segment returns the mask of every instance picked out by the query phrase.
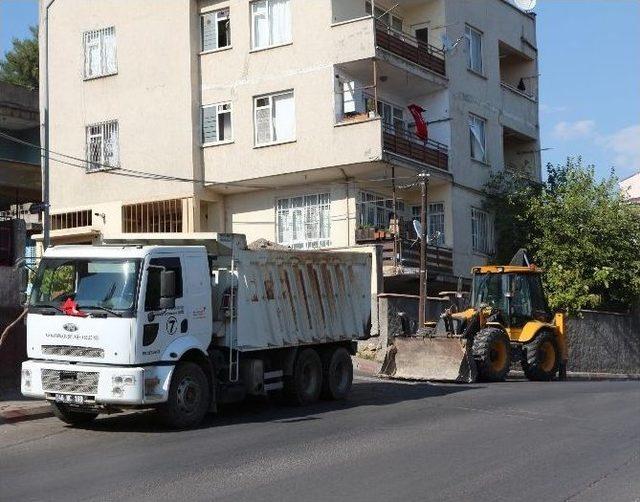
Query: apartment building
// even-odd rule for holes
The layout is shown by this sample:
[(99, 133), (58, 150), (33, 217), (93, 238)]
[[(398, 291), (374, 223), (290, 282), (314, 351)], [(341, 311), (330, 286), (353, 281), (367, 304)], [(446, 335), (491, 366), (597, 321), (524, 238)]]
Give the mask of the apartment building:
[[(535, 15), (521, 11), (506, 0), (170, 0), (58, 0), (49, 10), (51, 149), (80, 160), (51, 163), (52, 242), (93, 242), (120, 234), (212, 231), (245, 233), (250, 241), (263, 238), (288, 246), (311, 249), (378, 242), (384, 245), (389, 275), (415, 276), (418, 249), (411, 221), (419, 212), (418, 172), (429, 173), (428, 216), (430, 278), (440, 286), (450, 285), (459, 276), (468, 277), (470, 267), (490, 259), (493, 248), (492, 216), (485, 206), (482, 188), (492, 173), (505, 169), (518, 170), (537, 180), (541, 176), (538, 117), (538, 72)], [(400, 260), (394, 262), (392, 234), (396, 232)]]

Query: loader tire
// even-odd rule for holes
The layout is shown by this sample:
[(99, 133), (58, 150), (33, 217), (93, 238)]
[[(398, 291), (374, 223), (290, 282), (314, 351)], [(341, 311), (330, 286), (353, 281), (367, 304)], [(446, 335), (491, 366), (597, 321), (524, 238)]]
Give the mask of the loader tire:
[(502, 329), (489, 327), (478, 331), (474, 338), (472, 350), (474, 360), (475, 360), (478, 372), (478, 379), (482, 381), (504, 381), (510, 369), (511, 361), (511, 354), (510, 341), (506, 333)]
[(284, 386), (284, 394), (287, 401), (291, 404), (300, 406), (313, 403), (319, 399), (322, 388), (322, 363), (319, 355), (314, 349), (306, 348), (299, 352), (295, 361), (292, 375), (285, 377)]
[(54, 415), (60, 420), (68, 424), (76, 426), (85, 425), (93, 421), (98, 416), (98, 412), (93, 412), (75, 411), (65, 404), (52, 402), (50, 404)]
[(203, 370), (198, 364), (191, 362), (181, 362), (176, 367), (172, 376), (167, 402), (159, 406), (158, 410), (161, 421), (170, 428), (183, 429), (195, 427), (201, 423), (208, 411), (211, 397), (211, 391), (208, 380)]
[(554, 333), (544, 331), (535, 337), (532, 341), (525, 345), (522, 361), (522, 367), (526, 377), (532, 381), (549, 381), (554, 379), (560, 366), (560, 355)]
[(340, 347), (335, 350), (327, 354), (323, 361), (323, 381), (321, 397), (328, 400), (341, 400), (346, 398), (351, 388), (353, 379), (353, 366), (350, 354), (344, 347)]

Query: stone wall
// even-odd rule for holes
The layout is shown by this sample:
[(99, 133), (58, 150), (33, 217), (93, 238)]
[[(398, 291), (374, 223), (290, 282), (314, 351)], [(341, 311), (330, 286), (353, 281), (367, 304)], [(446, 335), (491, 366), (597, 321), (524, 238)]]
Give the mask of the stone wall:
[(580, 316), (571, 318), (567, 322), (567, 335), (569, 347), (569, 356), (568, 371), (640, 374), (640, 308), (630, 314), (621, 314), (591, 311), (582, 311)]

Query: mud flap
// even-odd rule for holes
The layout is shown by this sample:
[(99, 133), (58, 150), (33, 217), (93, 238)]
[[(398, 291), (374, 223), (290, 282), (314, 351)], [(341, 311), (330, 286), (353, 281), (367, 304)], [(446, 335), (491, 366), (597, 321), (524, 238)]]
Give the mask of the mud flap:
[(395, 337), (393, 345), (388, 350), (380, 374), (394, 378), (412, 380), (422, 380), (445, 381), (468, 383), (476, 382), (477, 376), (477, 369), (471, 353), (471, 342), (458, 338), (410, 336), (404, 337)]

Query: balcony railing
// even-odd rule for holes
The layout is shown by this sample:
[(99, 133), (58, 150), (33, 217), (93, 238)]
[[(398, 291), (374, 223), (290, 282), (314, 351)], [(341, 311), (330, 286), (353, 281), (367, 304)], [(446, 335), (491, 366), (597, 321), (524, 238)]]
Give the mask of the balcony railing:
[(444, 170), (448, 170), (448, 146), (430, 139), (426, 141), (419, 138), (414, 132), (407, 129), (401, 129), (391, 124), (385, 123), (383, 126), (383, 147), (385, 151), (391, 152), (429, 165)]
[(418, 40), (410, 35), (393, 29), (380, 21), (376, 21), (376, 42), (377, 46), (414, 63), (422, 67), (444, 76), (446, 75), (445, 64), (445, 54), (443, 50), (426, 43)]

